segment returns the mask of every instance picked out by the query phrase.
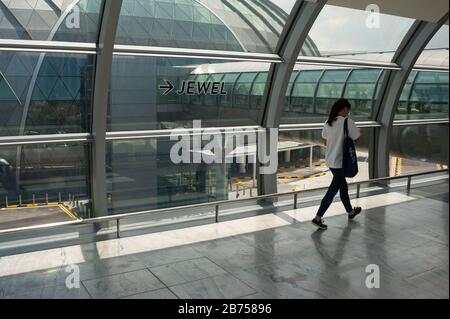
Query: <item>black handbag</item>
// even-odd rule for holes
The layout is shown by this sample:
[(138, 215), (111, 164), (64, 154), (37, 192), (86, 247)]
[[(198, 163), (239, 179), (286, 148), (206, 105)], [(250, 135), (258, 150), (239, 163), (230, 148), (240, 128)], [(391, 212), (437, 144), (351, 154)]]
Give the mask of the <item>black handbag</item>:
[(355, 145), (353, 140), (349, 137), (348, 122), (348, 118), (346, 118), (344, 126), (344, 133), (343, 156), (343, 166), (344, 176), (349, 178), (353, 178), (357, 175), (359, 171), (358, 167), (358, 163)]

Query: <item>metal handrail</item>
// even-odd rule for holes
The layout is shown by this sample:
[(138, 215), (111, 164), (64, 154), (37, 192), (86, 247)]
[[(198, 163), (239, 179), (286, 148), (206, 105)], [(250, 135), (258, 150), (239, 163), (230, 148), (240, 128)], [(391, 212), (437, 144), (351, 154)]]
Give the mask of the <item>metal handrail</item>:
[(126, 55), (131, 56), (135, 55), (142, 56), (187, 57), (198, 58), (204, 58), (245, 61), (267, 62), (274, 63), (283, 63), (284, 61), (279, 55), (275, 54), (229, 51), (225, 51), (201, 49), (186, 49), (180, 50), (177, 48), (148, 46), (126, 45), (115, 44), (113, 54), (116, 55)]
[[(169, 208), (131, 213), (120, 214), (111, 216), (106, 216), (82, 220), (54, 223), (42, 225), (30, 226), (4, 230), (0, 230), (0, 236), (3, 235), (34, 231), (39, 230), (48, 230), (67, 227), (70, 226), (77, 226), (102, 223), (116, 221), (117, 229), (117, 237), (120, 238), (120, 220), (141, 217), (158, 214), (198, 208), (202, 208), (215, 207), (215, 219), (217, 224), (219, 221), (219, 207), (222, 205), (229, 205), (252, 201), (258, 201), (292, 195), (294, 196), (294, 209), (297, 209), (298, 205), (298, 198), (300, 194), (314, 191), (315, 192), (328, 189), (328, 187), (319, 188), (304, 190), (281, 193), (277, 193), (253, 197), (234, 200), (226, 200), (207, 203), (196, 204)], [(449, 169), (440, 170), (400, 176), (380, 178), (350, 183), (349, 186), (357, 185), (357, 199), (360, 195), (361, 184), (373, 183), (397, 180), (402, 179), (407, 179), (407, 190), (409, 191), (411, 187), (412, 178), (416, 177), (441, 173), (449, 173)]]

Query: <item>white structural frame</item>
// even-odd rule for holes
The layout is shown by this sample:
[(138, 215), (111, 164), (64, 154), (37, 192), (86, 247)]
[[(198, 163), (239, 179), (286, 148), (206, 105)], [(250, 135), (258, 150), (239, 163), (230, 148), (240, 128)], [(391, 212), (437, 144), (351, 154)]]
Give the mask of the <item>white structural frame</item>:
[[(284, 60), (284, 64), (272, 65), (269, 72), (265, 95), (263, 96), (264, 113), (262, 116), (262, 127), (267, 129), (274, 128), (279, 128), (281, 115), (284, 107), (284, 101), (290, 78), (303, 46), (314, 23), (326, 3), (326, 0), (319, 0), (315, 2), (307, 1), (297, 1), (286, 24), (281, 37), (277, 46), (277, 54)], [(259, 194), (271, 194), (277, 192), (277, 178), (276, 174), (258, 174), (258, 188)]]
[(106, 137), (109, 87), (111, 76), (114, 43), (122, 4), (122, 0), (116, 0), (112, 1), (104, 0), (102, 6), (103, 11), (102, 15), (97, 46), (100, 51), (97, 56), (95, 66), (93, 98), (92, 123), (92, 130), (93, 142), (91, 145), (91, 157), (90, 162), (91, 170), (91, 184), (92, 210), (95, 217), (106, 216), (108, 213), (106, 183)]

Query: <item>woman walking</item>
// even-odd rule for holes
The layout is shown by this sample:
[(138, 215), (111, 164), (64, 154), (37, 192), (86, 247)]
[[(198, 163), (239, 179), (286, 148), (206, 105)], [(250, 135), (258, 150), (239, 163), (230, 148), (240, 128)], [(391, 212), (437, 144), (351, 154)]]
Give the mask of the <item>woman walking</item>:
[(344, 125), (347, 118), (348, 118), (348, 134), (351, 139), (355, 141), (359, 139), (361, 134), (354, 121), (348, 117), (351, 108), (350, 102), (344, 98), (336, 101), (331, 110), (329, 118), (325, 124), (322, 132), (322, 136), (326, 141), (327, 150), (326, 155), (326, 163), (333, 175), (333, 180), (325, 196), (322, 201), (318, 212), (312, 223), (321, 230), (325, 230), (329, 227), (323, 223), (323, 217), (333, 201), (333, 200), (339, 190), (341, 199), (348, 214), (348, 219), (353, 219), (363, 210), (359, 207), (352, 207), (348, 193), (348, 186), (343, 169), (343, 155), (344, 133)]

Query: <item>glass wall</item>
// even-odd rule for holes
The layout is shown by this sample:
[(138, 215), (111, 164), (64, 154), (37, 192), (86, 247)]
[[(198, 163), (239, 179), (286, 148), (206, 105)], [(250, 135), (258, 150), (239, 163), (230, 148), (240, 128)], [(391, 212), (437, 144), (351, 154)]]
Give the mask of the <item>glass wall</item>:
[(404, 87), (396, 114), (396, 120), (431, 119), (435, 119), (448, 118), (449, 104), (449, 76), (448, 72), (417, 71), (413, 71), (409, 77)]
[[(321, 12), (315, 22), (309, 34), (310, 38), (316, 47), (319, 55), (323, 57), (329, 57), (341, 59), (368, 60), (390, 62), (392, 57), (392, 53), (396, 51), (402, 40), (412, 25), (415, 20), (381, 13), (375, 16), (371, 11), (366, 11), (341, 7), (330, 5), (326, 5)], [(312, 55), (305, 47), (301, 55)]]
[(331, 107), (335, 101), (343, 96), (344, 89), (346, 81), (349, 77), (351, 70), (347, 69), (341, 70), (327, 70), (323, 75), (319, 83), (314, 106), (314, 114), (316, 114), (323, 119), (327, 118), (329, 114)]
[[(279, 167), (277, 176), (279, 192), (286, 192), (324, 187), (328, 186), (332, 179), (332, 175), (325, 163), (326, 151), (325, 141), (321, 138), (322, 130), (311, 130), (307, 131), (286, 131), (280, 133), (278, 149), (279, 155)], [(361, 129), (362, 136), (356, 144), (359, 167), (359, 174), (351, 181), (365, 180), (369, 180), (369, 143), (373, 135), (373, 128)]]
[(448, 168), (449, 144), (449, 129), (448, 124), (436, 124), (432, 125), (404, 126), (394, 127), (391, 141), (390, 158), (391, 176), (397, 176), (411, 174)]
[[(267, 76), (262, 75), (258, 72), (238, 72), (243, 67), (256, 69), (267, 74), (270, 63), (247, 62), (211, 61), (202, 59), (125, 56), (115, 56), (113, 62), (108, 119), (109, 131), (130, 131), (166, 129), (181, 127), (191, 128), (194, 120), (201, 120), (204, 127), (211, 126), (217, 127), (251, 125), (259, 125), (258, 119), (262, 110), (261, 105), (257, 104), (261, 97)], [(166, 88), (169, 82), (175, 87), (166, 95)], [(256, 86), (252, 85), (257, 82)]]
[[(449, 50), (449, 26), (445, 24), (434, 36), (420, 56), (416, 64), (423, 69), (417, 69), (412, 71), (403, 89), (399, 104), (395, 116), (396, 121), (409, 120), (432, 119), (436, 120), (449, 119), (449, 77), (448, 70)], [(390, 176), (397, 176), (448, 168), (448, 124), (429, 124), (431, 125), (405, 126), (397, 126), (393, 128), (390, 153)], [(442, 71), (432, 71), (422, 70), (427, 67), (442, 68)]]
[(90, 131), (91, 106), (91, 98), (93, 87), (93, 70), (94, 56), (85, 54), (16, 52), (0, 51), (0, 136), (75, 133), (84, 133)]
[[(261, 102), (266, 86), (269, 64), (254, 62), (221, 62), (190, 59), (129, 57), (115, 57), (113, 83), (110, 102), (110, 130), (116, 131), (161, 129), (172, 128), (180, 126), (191, 127), (193, 119), (200, 119), (207, 126), (257, 125), (262, 108)], [(287, 93), (285, 110), (282, 116), (282, 124), (309, 123), (321, 123), (325, 121), (334, 101), (342, 97), (349, 99), (352, 104), (352, 117), (358, 121), (367, 121), (373, 119), (374, 105), (384, 73), (381, 69), (315, 67), (311, 66), (297, 66), (291, 77)], [(402, 94), (396, 119), (440, 118), (448, 113), (448, 72), (419, 71), (411, 74)], [(199, 83), (223, 82), (223, 91), (227, 94), (177, 94), (176, 89), (167, 95), (158, 87), (166, 84), (166, 79), (174, 83), (177, 89), (181, 89), (184, 81), (194, 81)], [(159, 73), (152, 76), (154, 68)], [(226, 68), (234, 71), (226, 72)]]
[[(257, 195), (256, 170), (252, 160), (257, 146), (248, 139), (245, 144), (249, 148), (246, 152), (242, 145), (231, 147), (229, 152), (224, 151), (221, 158), (217, 149), (216, 154), (220, 160), (212, 161), (212, 154), (204, 149), (213, 137), (206, 134), (202, 136), (181, 136), (117, 141), (110, 141), (107, 146), (107, 179), (109, 210), (111, 214), (164, 208), (247, 197)], [(223, 143), (233, 143), (231, 135), (222, 134)], [(173, 157), (188, 155), (188, 160), (178, 163)], [(179, 149), (179, 141), (187, 142), (185, 149)], [(194, 139), (198, 139), (201, 149), (194, 148)], [(199, 159), (195, 161), (197, 155)]]
[[(267, 61), (279, 59), (276, 51), (296, 0), (123, 0), (115, 42), (119, 49), (113, 54), (112, 75), (108, 93), (106, 174), (108, 213), (113, 214), (240, 198), (257, 195), (257, 171), (253, 161), (257, 151), (256, 142), (247, 140), (243, 145), (233, 146), (223, 159), (233, 159), (228, 163), (175, 163), (170, 155), (177, 141), (170, 139), (170, 133), (177, 128), (230, 128), (261, 125), (264, 113), (263, 97), (266, 91), (271, 62), (255, 62), (255, 56)], [(100, 52), (94, 48), (98, 40), (103, 0), (33, 1), (0, 1), (0, 133), (0, 205), (11, 204), (62, 200), (75, 197), (86, 200), (90, 199), (92, 119), (94, 81), (95, 64)], [(378, 21), (371, 20), (370, 12), (326, 5), (316, 21), (301, 51), (302, 57), (331, 58), (313, 65), (300, 59), (290, 77), (281, 124), (315, 124), (324, 122), (335, 100), (344, 97), (353, 102), (351, 117), (358, 121), (368, 121), (374, 118), (374, 105), (383, 76), (387, 73), (375, 63), (372, 68), (352, 66), (352, 61), (390, 62), (414, 20), (381, 14)], [(428, 45), (404, 88), (396, 116), (396, 120), (448, 118), (448, 71), (442, 68), (448, 65), (448, 26), (444, 26)], [(278, 141), (279, 191), (326, 186), (331, 176), (324, 165), (325, 151), (320, 130), (283, 132)], [(448, 126), (430, 125), (413, 127), (395, 127), (391, 154), (408, 173), (415, 167), (444, 167), (448, 161), (448, 151), (435, 140), (448, 138)], [(368, 179), (369, 140), (373, 137), (373, 129), (364, 129), (358, 148), (361, 172), (357, 179)], [(72, 43), (73, 49), (56, 50), (49, 44), (39, 49), (37, 40), (81, 42), (89, 45)], [(210, 156), (209, 152), (193, 148), (196, 129), (186, 133), (190, 138), (189, 156)], [(10, 48), (15, 42), (10, 40), (35, 40), (32, 48), (20, 41), (20, 47)], [(68, 142), (54, 142), (46, 135), (57, 135)], [(331, 63), (329, 59), (345, 59), (345, 66)], [(184, 56), (164, 55), (171, 48)], [(434, 66), (433, 71), (424, 71), (427, 65)], [(411, 140), (422, 141), (412, 147)], [(428, 144), (420, 149), (415, 149), (422, 143)], [(41, 138), (35, 146), (33, 138)], [(200, 140), (201, 147), (208, 141)]]
[(430, 50), (443, 49), (448, 49), (449, 47), (449, 29), (448, 20), (447, 23), (443, 25), (440, 29), (433, 37), (427, 45), (425, 49), (425, 53), (426, 52)]
[[(179, 127), (191, 127), (193, 119), (201, 120), (205, 126), (258, 125), (262, 109), (261, 102), (266, 86), (269, 64), (256, 62), (239, 62), (211, 61), (194, 59), (136, 57), (115, 56), (109, 115), (110, 130), (116, 131), (163, 129)], [(311, 123), (321, 123), (325, 121), (334, 101), (342, 97), (349, 99), (352, 104), (352, 117), (358, 121), (367, 121), (373, 119), (374, 105), (384, 73), (379, 69), (308, 66), (298, 65), (292, 74), (287, 92), (285, 110), (282, 116), (282, 124)], [(442, 118), (448, 115), (448, 72), (414, 71), (409, 78), (401, 97), (396, 119)], [(222, 82), (224, 94), (177, 94), (177, 89), (181, 90), (184, 81), (194, 81), (198, 83)], [(167, 96), (159, 87), (166, 84), (166, 80), (173, 82), (176, 88)]]
[(58, 143), (56, 144), (46, 144), (15, 146), (0, 146), (0, 207), (5, 207), (7, 200), (9, 205), (19, 205), (19, 195), (23, 204), (32, 204), (34, 199), (35, 204), (45, 204), (48, 198), (48, 202), (69, 201), (69, 197), (75, 196), (78, 199), (89, 199), (89, 146), (82, 143)]
[(226, 187), (223, 170), (220, 166), (196, 164), (173, 164), (170, 158), (170, 149), (176, 143), (167, 138), (143, 140), (119, 141), (108, 143), (107, 159), (108, 191), (109, 211), (113, 214), (151, 209), (156, 209), (171, 206), (179, 206), (209, 201), (224, 200)]
[[(92, 54), (82, 53), (48, 53), (21, 48), (17, 50), (3, 48), (0, 52), (0, 138), (6, 139), (11, 136), (82, 133), (89, 133), (91, 129), (91, 100), (93, 89), (93, 66), (95, 62), (95, 50)], [(89, 145), (80, 142), (50, 143), (15, 145), (4, 143), (0, 148), (0, 207), (33, 204), (40, 205), (63, 202), (70, 205), (88, 204), (83, 216), (88, 218), (90, 196)], [(100, 19), (101, 0), (40, 1), (0, 1), (0, 40), (49, 41), (82, 42), (93, 44), (97, 43)], [(10, 214), (18, 220), (13, 220), (3, 213), (0, 228), (27, 226), (73, 219), (74, 215), (69, 218), (64, 211), (52, 206), (45, 211), (18, 209)], [(74, 207), (73, 211), (82, 212)]]
[(47, 40), (77, 42), (87, 42), (96, 43), (98, 36), (98, 31), (99, 27), (101, 0), (48, 1), (2, 1), (0, 8), (0, 39), (28, 40)]
[(314, 113), (315, 99), (317, 91), (316, 91), (319, 81), (322, 77), (324, 72), (323, 70), (311, 70), (299, 71), (297, 70), (292, 73), (290, 84), (290, 88), (287, 93), (288, 95), (288, 104), (285, 110), (288, 118), (290, 118), (292, 114), (298, 114), (297, 116), (311, 117)]
[(248, 52), (269, 53), (275, 53), (276, 46), (295, 0), (277, 1), (229, 0), (151, 0), (147, 1), (133, 0), (124, 0), (121, 12), (116, 40), (117, 44), (168, 47)]
[[(434, 36), (421, 54), (416, 65), (423, 68), (430, 67), (443, 69), (439, 71), (428, 71), (420, 69), (413, 70), (405, 84), (395, 116), (395, 120), (418, 120), (422, 119), (449, 120), (449, 75), (448, 71), (449, 51), (449, 25), (444, 25)], [(429, 125), (407, 126), (397, 126), (393, 128), (393, 136), (391, 140), (390, 161), (390, 176), (396, 176), (436, 170), (448, 168), (448, 124), (431, 124)]]
[(421, 54), (416, 64), (422, 66), (449, 68), (449, 28), (448, 24), (442, 26), (440, 30), (436, 33), (428, 44), (425, 49)]
[(356, 120), (368, 120), (373, 118), (374, 112), (374, 105), (377, 94), (377, 90), (383, 71), (378, 69), (365, 69), (359, 70), (357, 69), (352, 71), (350, 76), (346, 83), (344, 98), (347, 98), (352, 104), (352, 117)]
[(424, 68), (428, 67), (442, 69), (441, 71), (430, 71), (416, 70), (412, 72), (404, 89), (402, 95), (401, 102), (396, 114), (396, 119), (400, 120), (405, 119), (440, 119), (444, 118), (448, 119), (449, 76), (448, 72), (449, 62), (449, 25), (443, 25), (440, 30), (436, 33), (421, 54), (417, 62), (417, 66)]
[(326, 120), (333, 104), (336, 100), (343, 97), (348, 99), (352, 104), (352, 118), (358, 121), (367, 121), (373, 119), (374, 105), (375, 101), (378, 95), (378, 88), (383, 76), (383, 70), (379, 69), (351, 68), (297, 65), (291, 77), (291, 83), (288, 90), (287, 105), (281, 119), (282, 124), (311, 123), (322, 123)]

